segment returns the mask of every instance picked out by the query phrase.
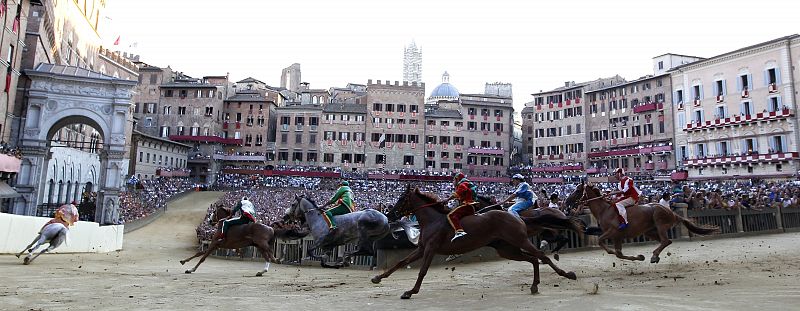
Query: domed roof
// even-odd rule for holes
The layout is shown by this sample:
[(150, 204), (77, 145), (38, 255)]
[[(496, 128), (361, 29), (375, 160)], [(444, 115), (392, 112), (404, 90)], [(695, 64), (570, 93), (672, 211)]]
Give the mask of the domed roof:
[(457, 100), (460, 94), (458, 90), (451, 84), (449, 82), (449, 75), (446, 71), (442, 77), (442, 83), (433, 89), (428, 99), (433, 99), (435, 100), (439, 99), (448, 100)]

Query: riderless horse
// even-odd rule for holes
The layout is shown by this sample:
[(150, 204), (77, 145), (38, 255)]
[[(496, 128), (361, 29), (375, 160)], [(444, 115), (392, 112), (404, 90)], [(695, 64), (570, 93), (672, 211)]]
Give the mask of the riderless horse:
[(539, 275), (539, 260), (548, 265), (560, 276), (570, 279), (575, 280), (576, 276), (574, 272), (567, 272), (556, 266), (554, 262), (534, 246), (527, 237), (525, 225), (514, 216), (506, 212), (494, 211), (463, 218), (461, 222), (468, 235), (451, 242), (454, 232), (448, 222), (446, 215), (449, 211), (446, 207), (445, 202), (440, 201), (434, 195), (421, 193), (418, 188), (407, 187), (405, 192), (401, 195), (389, 214), (393, 221), (410, 214), (416, 214), (422, 231), (418, 248), (390, 269), (372, 279), (372, 283), (378, 283), (398, 269), (422, 258), (423, 262), (419, 272), (418, 278), (413, 288), (402, 295), (401, 299), (407, 299), (418, 293), (422, 282), (435, 255), (462, 254), (484, 246), (494, 247), (501, 257), (518, 261), (526, 261), (532, 264), (534, 268), (534, 278), (530, 290), (532, 294), (538, 293)]
[[(582, 205), (587, 205), (598, 222), (603, 233), (598, 239), (598, 245), (608, 253), (616, 255), (618, 258), (635, 261), (642, 261), (646, 258), (642, 254), (635, 257), (622, 255), (622, 240), (630, 238), (635, 238), (643, 234), (650, 239), (661, 243), (654, 251), (650, 263), (658, 263), (660, 253), (672, 243), (667, 234), (670, 229), (677, 224), (683, 224), (690, 232), (702, 235), (710, 234), (718, 231), (718, 227), (710, 226), (698, 226), (691, 221), (674, 212), (668, 207), (655, 203), (631, 206), (627, 210), (629, 225), (625, 230), (618, 230), (619, 220), (618, 212), (611, 203), (605, 200), (601, 190), (594, 186), (581, 183), (565, 202), (567, 206)], [(614, 242), (614, 251), (610, 250), (606, 245), (607, 238)]]
[[(286, 209), (285, 218), (299, 220), (309, 227), (314, 241), (308, 250), (309, 257), (315, 249), (324, 249), (325, 255), (321, 258), (321, 266), (328, 268), (337, 268), (349, 265), (350, 257), (360, 255), (368, 255), (375, 256), (374, 242), (389, 234), (390, 228), (387, 218), (384, 214), (373, 209), (367, 209), (342, 215), (334, 216), (338, 228), (333, 234), (329, 235), (330, 230), (322, 212), (314, 201), (304, 195), (296, 195), (290, 208)], [(357, 241), (358, 246), (357, 250), (344, 254), (342, 261), (334, 265), (328, 265), (325, 261), (334, 247)], [(376, 265), (375, 259), (372, 266)]]
[[(37, 236), (26, 248), (16, 255), (17, 259), (26, 251), (30, 252), (24, 259), (24, 264), (27, 265), (33, 262), (39, 256), (44, 253), (54, 250), (67, 240), (69, 230), (68, 227), (79, 220), (79, 213), (76, 207), (71, 204), (66, 204), (59, 207), (56, 211), (53, 219), (43, 227)], [(32, 257), (34, 251), (45, 243), (49, 243), (48, 247)]]

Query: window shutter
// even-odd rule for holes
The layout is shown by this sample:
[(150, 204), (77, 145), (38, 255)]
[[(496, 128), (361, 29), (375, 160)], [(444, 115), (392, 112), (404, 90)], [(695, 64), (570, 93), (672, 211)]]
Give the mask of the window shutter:
[(736, 81), (737, 92), (740, 93), (742, 92), (743, 88), (741, 77), (742, 76), (737, 76)]
[(722, 95), (727, 95), (727, 85), (726, 80), (723, 79), (722, 82)]
[(741, 145), (740, 151), (741, 149), (741, 154), (744, 155), (747, 153), (747, 141), (748, 140), (744, 139), (740, 141)]
[(719, 95), (719, 91), (717, 85), (717, 81), (714, 81), (714, 83), (712, 83), (713, 95), (713, 96), (717, 96), (718, 93)]
[(699, 93), (700, 97), (701, 100), (705, 98), (704, 95), (704, 90), (703, 90), (704, 88), (702, 84), (700, 86), (699, 84), (700, 95)]
[(780, 96), (779, 96), (777, 97), (776, 98), (777, 104), (777, 108), (778, 110), (776, 111), (779, 111), (783, 109), (782, 103), (782, 100)]
[(749, 114), (746, 111), (744, 103), (742, 103), (744, 102), (740, 103), (740, 113), (745, 115)]
[(716, 145), (716, 151), (717, 155), (722, 155), (722, 144), (721, 142), (717, 142)]
[(775, 149), (776, 151), (775, 141), (775, 137), (770, 137), (768, 138), (769, 142), (769, 148), (773, 150), (773, 153)]
[(788, 148), (791, 143), (791, 141), (789, 140), (787, 135), (782, 135), (782, 141), (784, 146), (783, 150), (784, 152), (788, 152)]
[(673, 105), (677, 105), (678, 103), (678, 98), (677, 93), (678, 93), (676, 90), (674, 93), (673, 91), (672, 97), (672, 101)]
[(769, 84), (769, 74), (767, 70), (764, 70), (763, 72), (764, 82), (764, 86), (768, 86)]
[(753, 150), (754, 152), (758, 152), (759, 151), (759, 147), (758, 140), (757, 138), (753, 138)]
[(754, 89), (754, 81), (752, 75), (753, 74), (748, 74), (747, 77), (748, 87), (750, 90)]
[(781, 79), (780, 72), (779, 68), (776, 67), (775, 69), (776, 81), (776, 85), (780, 85), (781, 83)]

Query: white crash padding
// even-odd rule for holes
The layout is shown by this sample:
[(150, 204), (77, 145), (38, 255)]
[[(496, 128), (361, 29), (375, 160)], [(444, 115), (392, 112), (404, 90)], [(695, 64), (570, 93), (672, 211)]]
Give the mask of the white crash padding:
[[(123, 245), (124, 225), (99, 226), (99, 223), (79, 221), (69, 228), (67, 241), (54, 251), (54, 253), (100, 253), (121, 250)], [(11, 254), (20, 252), (36, 237), (39, 230), (52, 218), (37, 217), (0, 213), (0, 254)]]

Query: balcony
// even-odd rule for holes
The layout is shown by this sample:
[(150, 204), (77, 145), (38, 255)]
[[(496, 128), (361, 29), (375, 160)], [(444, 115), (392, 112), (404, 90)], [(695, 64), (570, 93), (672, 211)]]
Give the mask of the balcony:
[(18, 157), (11, 156), (4, 154), (0, 154), (0, 172), (9, 173), (18, 173), (20, 169), (21, 163), (21, 159), (17, 158)]
[(656, 168), (659, 170), (666, 170), (668, 167), (668, 163), (666, 162), (660, 162), (656, 163)]
[(775, 83), (771, 83), (768, 85), (768, 89), (769, 93), (777, 93), (778, 91), (777, 85)]
[(742, 116), (740, 115), (728, 118), (711, 120), (703, 122), (694, 122), (686, 125), (686, 126), (683, 130), (687, 132), (705, 130), (715, 128), (721, 128), (739, 125), (745, 125), (752, 124), (752, 122), (766, 122), (789, 118), (794, 116), (793, 111), (787, 108), (780, 110), (771, 112), (751, 114)]
[(221, 159), (227, 161), (253, 161), (262, 162), (266, 160), (266, 156), (264, 155), (225, 155), (221, 157)]
[(655, 163), (645, 163), (644, 165), (644, 169), (647, 170), (654, 170), (655, 168)]
[(789, 161), (798, 159), (798, 152), (786, 152), (784, 153), (760, 154), (756, 154), (736, 156), (729, 156), (710, 158), (696, 158), (685, 160), (684, 164), (691, 167), (698, 167), (714, 165), (731, 164), (765, 163)]
[(637, 148), (632, 148), (619, 150), (599, 151), (595, 152), (591, 152), (588, 154), (589, 158), (617, 157), (623, 157), (642, 154), (642, 155), (658, 153), (670, 153), (673, 151), (672, 146), (668, 145), (664, 146), (660, 146)]
[(563, 165), (547, 167), (536, 167), (531, 169), (530, 171), (533, 172), (558, 172), (569, 171), (582, 170), (582, 164), (578, 163), (577, 164), (567, 165)]
[(674, 181), (678, 181), (687, 180), (688, 178), (688, 172), (686, 171), (677, 171), (679, 172), (675, 172), (671, 173), (670, 178), (670, 179)]
[(242, 145), (242, 139), (223, 138), (216, 136), (198, 136), (176, 135), (170, 135), (168, 139), (175, 141), (188, 141), (193, 142), (212, 143), (216, 143), (232, 145)]
[(658, 110), (663, 109), (663, 103), (658, 103), (652, 102), (645, 104), (639, 105), (633, 108), (634, 113), (641, 113)]
[(716, 101), (717, 103), (721, 103), (724, 102), (724, 95), (717, 95), (716, 97)]
[(748, 98), (750, 97), (749, 90), (746, 88), (742, 90), (741, 98)]
[(479, 154), (502, 155), (506, 152), (502, 149), (492, 149), (476, 148), (472, 147), (468, 149), (469, 154), (470, 153)]

